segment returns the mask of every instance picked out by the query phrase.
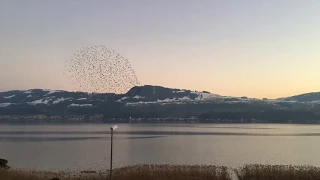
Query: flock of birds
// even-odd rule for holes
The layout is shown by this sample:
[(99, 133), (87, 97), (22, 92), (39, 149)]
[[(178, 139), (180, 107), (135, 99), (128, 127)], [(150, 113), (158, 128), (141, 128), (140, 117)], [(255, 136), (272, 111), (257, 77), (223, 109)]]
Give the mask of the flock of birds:
[(93, 93), (112, 93), (121, 94), (127, 92), (131, 88), (140, 84), (134, 70), (128, 60), (128, 59), (122, 56), (117, 52), (106, 47), (102, 45), (95, 46), (87, 47), (81, 49), (74, 53), (72, 58), (66, 61), (65, 69), (65, 73), (70, 79), (72, 84), (76, 85), (79, 91), (83, 91)]

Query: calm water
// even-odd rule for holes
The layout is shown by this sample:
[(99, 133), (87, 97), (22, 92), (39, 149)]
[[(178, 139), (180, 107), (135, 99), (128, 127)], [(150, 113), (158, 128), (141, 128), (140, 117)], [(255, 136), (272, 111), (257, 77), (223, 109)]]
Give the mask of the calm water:
[[(235, 167), (250, 163), (273, 164), (292, 164), (301, 165), (306, 164), (320, 166), (320, 125), (306, 125), (242, 124), (219, 125), (207, 124), (168, 124), (164, 125), (120, 124), (114, 136), (114, 166), (122, 166), (146, 163), (151, 164), (204, 164), (223, 165)], [(19, 168), (50, 170), (102, 170), (109, 167), (110, 151), (110, 125), (104, 124), (94, 125), (0, 125), (0, 157), (8, 159), (11, 167)]]

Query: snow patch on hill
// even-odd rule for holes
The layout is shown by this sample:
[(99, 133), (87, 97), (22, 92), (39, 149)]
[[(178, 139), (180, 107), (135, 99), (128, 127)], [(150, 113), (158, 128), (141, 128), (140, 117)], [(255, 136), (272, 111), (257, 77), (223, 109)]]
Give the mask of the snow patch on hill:
[(198, 101), (201, 100), (212, 100), (217, 98), (221, 98), (221, 96), (219, 95), (209, 93), (197, 92), (193, 92), (191, 93), (196, 95), (198, 96), (194, 99)]
[(46, 95), (46, 96), (54, 93), (60, 92), (62, 91), (52, 90), (46, 90), (49, 91)]
[(87, 100), (87, 98), (80, 98), (77, 100)]
[(180, 91), (173, 91), (173, 93), (185, 93), (187, 91), (183, 90), (178, 90)]
[(161, 100), (158, 99), (157, 101), (151, 101), (145, 102), (141, 101), (137, 102), (129, 102), (125, 104), (128, 106), (132, 106), (146, 104), (168, 104), (173, 103), (182, 104), (184, 102), (191, 101), (193, 100), (189, 97), (185, 96), (186, 97), (178, 98), (174, 98), (172, 99), (168, 98)]
[(123, 97), (120, 99), (116, 100), (116, 102), (121, 102), (126, 99), (129, 99), (129, 97)]
[(316, 100), (318, 101), (311, 101), (312, 104), (320, 104), (320, 100)]
[(130, 98), (128, 97), (122, 97), (121, 100), (124, 100)]
[(15, 95), (11, 95), (11, 96), (4, 97), (4, 99), (9, 99), (15, 97)]
[(6, 107), (12, 105), (14, 103), (0, 103), (0, 109), (2, 107)]
[(28, 104), (35, 105), (40, 104), (44, 104), (48, 105), (48, 104), (50, 100), (51, 99), (38, 99), (40, 100), (36, 100), (32, 102), (28, 102)]
[(72, 103), (74, 104), (71, 104), (67, 107), (92, 107), (92, 104), (76, 104)]
[(137, 95), (132, 98), (137, 99), (142, 99), (146, 97), (139, 96)]
[(56, 99), (56, 100), (51, 103), (53, 104), (57, 104), (63, 102), (63, 101), (71, 99), (72, 98), (60, 98)]

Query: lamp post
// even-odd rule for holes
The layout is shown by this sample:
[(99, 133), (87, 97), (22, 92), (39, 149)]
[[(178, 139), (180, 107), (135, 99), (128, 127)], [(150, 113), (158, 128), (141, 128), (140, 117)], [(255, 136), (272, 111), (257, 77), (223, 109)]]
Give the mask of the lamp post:
[(110, 180), (112, 180), (112, 167), (113, 153), (113, 131), (119, 127), (116, 125), (114, 126), (113, 126), (110, 128), (111, 132), (111, 149), (110, 164)]

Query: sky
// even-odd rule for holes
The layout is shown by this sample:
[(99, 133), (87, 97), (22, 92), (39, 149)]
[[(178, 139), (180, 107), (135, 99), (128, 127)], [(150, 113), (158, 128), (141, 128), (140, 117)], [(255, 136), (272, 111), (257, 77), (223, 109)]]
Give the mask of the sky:
[(84, 47), (95, 45), (104, 45), (113, 49), (129, 60), (136, 73), (141, 84), (156, 85), (168, 87), (195, 90), (204, 90), (221, 95), (275, 98), (289, 96), (309, 92), (320, 92), (320, 0), (270, 0), (266, 1), (242, 0), (203, 0), (199, 1), (189, 0), (58, 0), (51, 1), (35, 0), (1, 0), (0, 5), (0, 91), (40, 88), (47, 89), (74, 90), (75, 87), (63, 73), (64, 62), (71, 58), (73, 53)]

